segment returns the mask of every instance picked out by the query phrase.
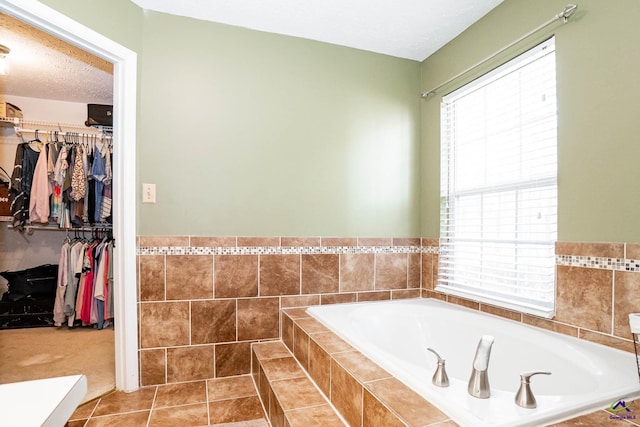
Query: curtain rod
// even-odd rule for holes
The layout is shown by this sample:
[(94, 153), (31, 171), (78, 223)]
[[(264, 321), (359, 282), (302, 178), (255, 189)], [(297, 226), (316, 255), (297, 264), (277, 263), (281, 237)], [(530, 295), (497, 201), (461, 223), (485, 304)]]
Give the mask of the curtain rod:
[(494, 58), (500, 54), (523, 40), (560, 19), (562, 19), (563, 23), (567, 23), (569, 18), (576, 10), (578, 6), (574, 4), (568, 4), (563, 10), (552, 18), (537, 27), (501, 49), (492, 54), (452, 77), (430, 90), (421, 93), (421, 98), (426, 99), (436, 94), (438, 90), (472, 70), (486, 62)]

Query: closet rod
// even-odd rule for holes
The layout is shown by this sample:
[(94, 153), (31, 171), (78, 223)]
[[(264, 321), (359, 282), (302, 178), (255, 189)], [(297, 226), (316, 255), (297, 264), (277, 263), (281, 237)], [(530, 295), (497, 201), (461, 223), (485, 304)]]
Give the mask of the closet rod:
[(112, 139), (111, 135), (103, 133), (91, 133), (69, 132), (64, 132), (54, 130), (38, 129), (25, 129), (20, 127), (16, 127), (15, 130), (16, 134), (25, 133), (31, 133), (35, 134), (36, 132), (44, 134), (48, 134), (51, 136), (57, 132), (58, 136), (61, 137), (67, 136), (71, 137), (76, 136), (82, 138), (90, 138), (95, 137), (108, 139)]
[[(32, 235), (35, 229), (36, 230), (65, 231), (66, 232), (93, 232), (97, 230), (105, 230), (112, 229), (112, 224), (104, 224), (100, 223), (93, 226), (75, 227), (63, 228), (57, 227), (50, 225), (26, 225), (22, 228), (27, 231), (27, 234)], [(16, 228), (11, 224), (7, 225), (8, 230)]]
[(574, 4), (568, 4), (563, 10), (550, 19), (506, 46), (478, 62), (468, 68), (428, 91), (422, 92), (420, 96), (424, 99), (427, 99), (436, 94), (438, 90), (462, 76), (490, 60), (532, 35), (560, 19), (566, 24), (569, 18), (576, 10), (578, 6)]

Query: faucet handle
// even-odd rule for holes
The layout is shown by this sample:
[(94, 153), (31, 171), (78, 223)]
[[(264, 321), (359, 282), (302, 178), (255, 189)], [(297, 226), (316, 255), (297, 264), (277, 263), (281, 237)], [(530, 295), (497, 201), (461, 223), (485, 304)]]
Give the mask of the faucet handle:
[(442, 363), (443, 364), (445, 363), (445, 359), (442, 358), (435, 350), (431, 348), (427, 348), (427, 350), (431, 352), (437, 357), (438, 361), (438, 363)]
[(534, 375), (542, 374), (545, 375), (551, 375), (551, 372), (543, 371), (527, 371), (529, 372), (524, 372), (520, 374), (521, 378), (521, 382), (530, 382), (530, 378)]
[(532, 376), (540, 374), (547, 375), (551, 375), (551, 372), (541, 371), (531, 371), (527, 372), (520, 373), (520, 386), (515, 396), (515, 402), (518, 406), (529, 409), (533, 409), (537, 407), (536, 400), (531, 390), (530, 385), (530, 380)]
[(439, 387), (449, 387), (449, 380), (445, 368), (445, 361), (436, 351), (431, 348), (426, 349), (431, 352), (436, 356), (438, 361), (436, 370), (432, 378), (432, 383)]

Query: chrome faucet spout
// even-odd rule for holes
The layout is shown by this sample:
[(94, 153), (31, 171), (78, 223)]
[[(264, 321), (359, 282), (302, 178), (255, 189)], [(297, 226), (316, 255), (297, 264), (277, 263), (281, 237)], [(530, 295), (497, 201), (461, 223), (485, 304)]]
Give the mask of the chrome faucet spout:
[(472, 396), (483, 399), (490, 397), (490, 388), (488, 376), (488, 368), (491, 349), (494, 342), (494, 337), (489, 335), (483, 335), (478, 344), (472, 367), (472, 371), (468, 385), (468, 393)]

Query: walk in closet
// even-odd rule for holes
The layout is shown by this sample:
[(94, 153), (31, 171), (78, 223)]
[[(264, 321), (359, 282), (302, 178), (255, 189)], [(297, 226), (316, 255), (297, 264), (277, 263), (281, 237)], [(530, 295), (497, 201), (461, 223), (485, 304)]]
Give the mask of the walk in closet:
[[(0, 383), (82, 373), (88, 376), (89, 391), (85, 401), (115, 388), (113, 283), (112, 264), (114, 246), (112, 192), (114, 141), (109, 123), (93, 120), (90, 116), (95, 107), (113, 105), (113, 65), (0, 12), (0, 44), (7, 47), (8, 74), (0, 75), (0, 122), (0, 165), (9, 177), (0, 174), (0, 180), (10, 181), (10, 194), (4, 194), (0, 186), (0, 323), (0, 353), (4, 356), (0, 368)], [(49, 284), (55, 275), (55, 287), (52, 293)], [(7, 198), (13, 204), (8, 210)]]

